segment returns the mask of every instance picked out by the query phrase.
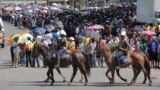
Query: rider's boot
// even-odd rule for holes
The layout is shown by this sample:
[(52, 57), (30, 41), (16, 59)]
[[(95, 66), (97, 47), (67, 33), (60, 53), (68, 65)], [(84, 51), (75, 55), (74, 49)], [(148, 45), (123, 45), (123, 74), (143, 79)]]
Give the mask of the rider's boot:
[(115, 69), (118, 70), (120, 69), (120, 61), (117, 56), (115, 59)]
[(57, 63), (54, 67), (56, 68), (60, 67), (60, 56), (58, 54)]

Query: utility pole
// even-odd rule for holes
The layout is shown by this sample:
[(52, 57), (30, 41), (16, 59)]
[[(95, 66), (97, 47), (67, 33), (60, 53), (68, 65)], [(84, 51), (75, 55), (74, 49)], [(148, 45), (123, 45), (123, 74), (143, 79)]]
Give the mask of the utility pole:
[(35, 5), (37, 2), (37, 0), (34, 0)]
[(49, 0), (47, 0), (46, 4), (47, 3), (48, 6), (49, 4)]

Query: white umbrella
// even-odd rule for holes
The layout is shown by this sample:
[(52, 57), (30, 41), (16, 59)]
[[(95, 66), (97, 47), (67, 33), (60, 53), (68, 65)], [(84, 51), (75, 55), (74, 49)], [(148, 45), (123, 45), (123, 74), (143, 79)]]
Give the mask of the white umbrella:
[(17, 6), (13, 8), (15, 9), (13, 10), (20, 11), (22, 10), (21, 7)]
[(43, 8), (43, 9), (48, 10), (48, 7), (46, 6), (44, 7)]
[(47, 10), (43, 10), (42, 13), (47, 13)]
[(4, 9), (10, 11), (13, 10), (13, 7), (9, 6), (10, 7), (7, 7)]

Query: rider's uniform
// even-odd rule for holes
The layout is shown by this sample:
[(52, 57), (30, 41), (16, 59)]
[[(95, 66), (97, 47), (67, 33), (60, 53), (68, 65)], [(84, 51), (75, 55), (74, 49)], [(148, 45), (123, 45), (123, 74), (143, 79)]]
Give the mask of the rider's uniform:
[[(122, 59), (128, 58), (127, 53), (128, 49), (129, 51), (130, 46), (128, 41), (126, 37), (125, 39), (121, 41), (119, 45), (119, 49), (115, 56), (115, 61), (116, 69), (119, 69), (120, 63)], [(125, 36), (124, 32), (123, 34), (122, 32), (121, 35)]]

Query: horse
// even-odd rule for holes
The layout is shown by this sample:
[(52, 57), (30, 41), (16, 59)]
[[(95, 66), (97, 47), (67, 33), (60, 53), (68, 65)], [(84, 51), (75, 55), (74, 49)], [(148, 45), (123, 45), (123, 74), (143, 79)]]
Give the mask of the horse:
[[(79, 50), (72, 50), (70, 54), (69, 52), (69, 57), (64, 60), (61, 60), (60, 65), (62, 67), (67, 67), (68, 65), (72, 65), (73, 69), (73, 73), (69, 83), (68, 82), (68, 85), (72, 85), (70, 83), (74, 81), (73, 80), (76, 74), (78, 69), (80, 70), (80, 71), (83, 75), (85, 79), (85, 81), (84, 85), (86, 86), (88, 82), (87, 75), (90, 76), (90, 67), (89, 60), (88, 56), (84, 53), (83, 53)], [(48, 66), (48, 69), (47, 74), (48, 78), (46, 80), (47, 82), (50, 78), (51, 80), (51, 84), (52, 86), (54, 82), (55, 84), (55, 81), (53, 75), (53, 69), (56, 67), (54, 67), (57, 63), (58, 62), (57, 57), (58, 56), (54, 56), (56, 51), (51, 52), (51, 49), (49, 47), (42, 45), (37, 44), (36, 47), (36, 51), (41, 54), (42, 54), (42, 55)], [(58, 69), (60, 72), (60, 69), (59, 68), (55, 68)], [(60, 75), (62, 75), (61, 72)], [(63, 78), (65, 77), (63, 76), (62, 76)]]
[[(148, 78), (149, 82), (148, 86), (149, 85), (150, 86), (152, 85), (152, 81), (150, 75), (150, 64), (148, 58), (144, 53), (140, 52), (128, 52), (129, 60), (127, 64), (121, 64), (120, 67), (122, 68), (126, 68), (130, 66), (131, 64), (132, 66), (134, 75), (131, 81), (128, 85), (133, 85), (135, 83), (138, 76), (141, 71), (143, 71), (145, 78), (145, 80), (142, 82), (144, 83), (146, 82), (146, 77)], [(104, 55), (106, 66), (107, 64), (108, 68), (105, 74), (106, 74), (106, 76), (110, 81), (111, 84), (114, 84), (115, 83), (114, 78), (115, 70), (115, 66), (113, 58), (114, 55), (113, 54), (111, 51), (111, 48), (101, 40), (97, 40), (97, 45), (98, 49), (102, 52), (103, 57)], [(117, 72), (118, 77), (122, 80), (126, 82), (127, 82), (127, 80), (121, 77), (119, 73), (119, 70), (116, 70)], [(108, 76), (108, 73), (111, 72), (111, 77)]]

